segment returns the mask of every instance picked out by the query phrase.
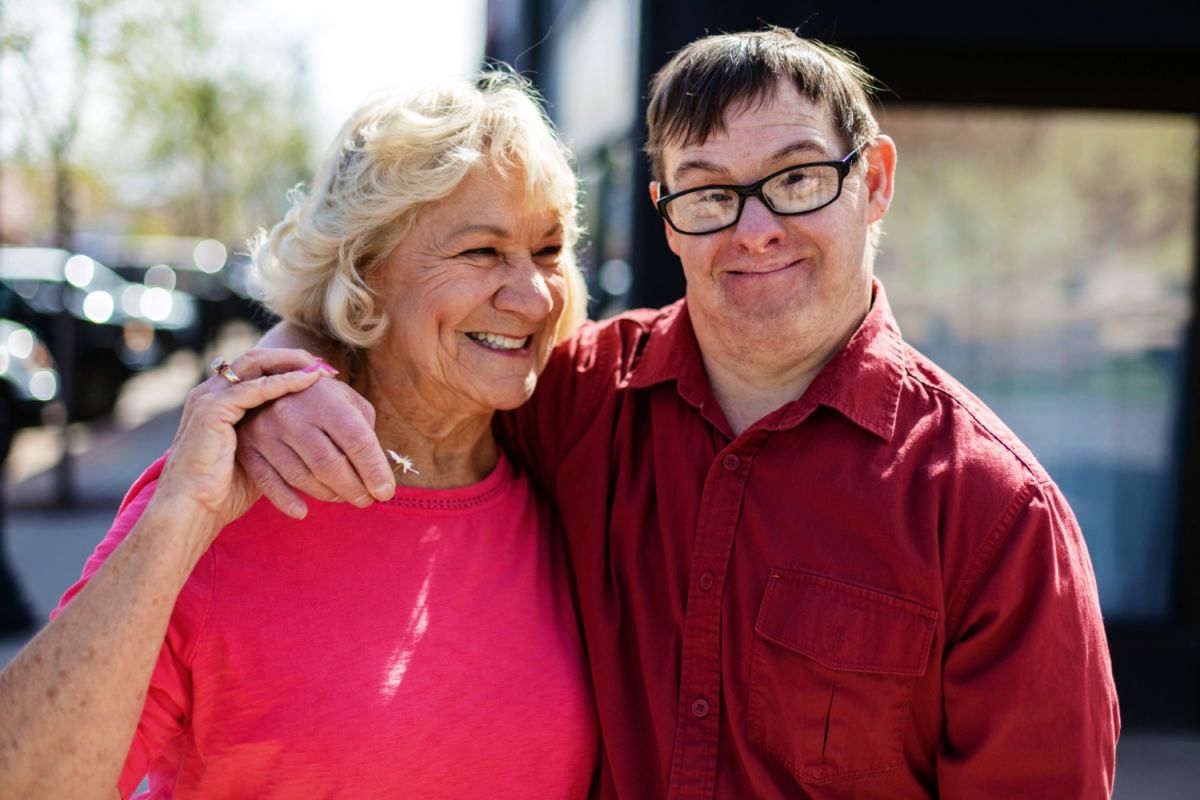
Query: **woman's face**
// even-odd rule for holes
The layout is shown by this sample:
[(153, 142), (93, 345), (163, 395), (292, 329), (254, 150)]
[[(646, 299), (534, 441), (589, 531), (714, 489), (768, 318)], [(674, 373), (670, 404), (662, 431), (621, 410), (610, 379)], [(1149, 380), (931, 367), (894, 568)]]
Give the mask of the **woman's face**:
[(371, 350), (367, 359), (373, 373), (388, 376), (387, 388), (409, 390), (434, 411), (473, 413), (518, 407), (529, 398), (554, 344), (555, 329), (564, 307), (567, 280), (560, 264), (563, 241), (560, 211), (530, 202), (520, 173), (506, 177), (489, 168), (473, 170), (452, 195), (423, 209), (410, 232), (372, 275), (370, 283), (379, 295), (390, 324), (382, 344)]

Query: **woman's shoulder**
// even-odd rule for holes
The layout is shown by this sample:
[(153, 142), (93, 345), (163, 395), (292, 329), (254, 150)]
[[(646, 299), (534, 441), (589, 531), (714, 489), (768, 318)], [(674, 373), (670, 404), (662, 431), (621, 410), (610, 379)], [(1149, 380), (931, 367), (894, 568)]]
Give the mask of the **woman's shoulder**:
[[(154, 496), (158, 480), (168, 457), (169, 451), (158, 458), (134, 481), (121, 503), (109, 529), (85, 562), (79, 578), (62, 596), (57, 607), (51, 614), (52, 619), (82, 590), (128, 536), (142, 517)], [(211, 599), (213, 579), (213, 567), (211, 555), (206, 553), (200, 560), (178, 595), (168, 636), (191, 641), (198, 636)], [(180, 646), (179, 653), (190, 648)]]

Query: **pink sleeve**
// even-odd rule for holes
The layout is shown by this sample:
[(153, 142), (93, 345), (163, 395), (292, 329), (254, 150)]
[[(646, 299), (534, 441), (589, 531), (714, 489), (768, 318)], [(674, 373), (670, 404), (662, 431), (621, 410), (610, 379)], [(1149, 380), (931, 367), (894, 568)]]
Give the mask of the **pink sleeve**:
[[(197, 566), (178, 598), (151, 679), (144, 708), (118, 783), (118, 789), (123, 799), (134, 792), (154, 760), (160, 756), (183, 731), (184, 723), (191, 711), (191, 661), (205, 618), (211, 593), (211, 556), (206, 555)], [(81, 590), (132, 530), (150, 502), (166, 457), (165, 453), (145, 471), (128, 492), (109, 531), (86, 562), (79, 580), (65, 592), (57, 608), (51, 614), (52, 619)]]

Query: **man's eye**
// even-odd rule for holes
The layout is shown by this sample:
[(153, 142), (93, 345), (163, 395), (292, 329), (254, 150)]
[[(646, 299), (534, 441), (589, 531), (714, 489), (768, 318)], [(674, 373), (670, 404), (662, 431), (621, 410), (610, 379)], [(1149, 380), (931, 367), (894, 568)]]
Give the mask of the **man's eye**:
[(709, 204), (724, 204), (733, 202), (735, 198), (735, 194), (729, 190), (719, 189), (709, 189), (696, 192), (695, 197), (697, 202)]

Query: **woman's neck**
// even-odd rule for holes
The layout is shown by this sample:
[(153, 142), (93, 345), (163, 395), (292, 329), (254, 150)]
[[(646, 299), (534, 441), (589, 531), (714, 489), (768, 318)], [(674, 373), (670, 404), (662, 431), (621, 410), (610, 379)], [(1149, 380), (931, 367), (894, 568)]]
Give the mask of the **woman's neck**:
[(432, 402), (422, 396), (413, 384), (394, 372), (389, 377), (365, 364), (356, 371), (352, 384), (374, 407), (376, 414), (375, 430), (382, 446), (410, 460), (413, 470), (397, 470), (398, 485), (432, 488), (452, 488), (477, 483), (490, 473), (498, 461), (499, 453), (491, 428), (493, 411), (442, 407), (452, 404)]

